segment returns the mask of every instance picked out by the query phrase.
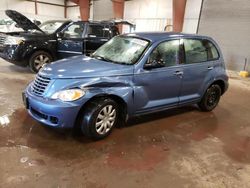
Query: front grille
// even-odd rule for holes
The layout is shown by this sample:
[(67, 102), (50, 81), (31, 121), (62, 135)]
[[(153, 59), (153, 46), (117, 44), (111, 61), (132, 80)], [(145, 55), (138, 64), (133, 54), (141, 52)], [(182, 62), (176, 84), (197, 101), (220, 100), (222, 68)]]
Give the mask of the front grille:
[(34, 81), (32, 86), (32, 90), (33, 94), (37, 95), (38, 96), (42, 96), (44, 93), (51, 80), (51, 79), (37, 74), (37, 75)]
[(6, 38), (6, 35), (2, 34), (0, 34), (0, 46), (3, 46), (5, 42)]

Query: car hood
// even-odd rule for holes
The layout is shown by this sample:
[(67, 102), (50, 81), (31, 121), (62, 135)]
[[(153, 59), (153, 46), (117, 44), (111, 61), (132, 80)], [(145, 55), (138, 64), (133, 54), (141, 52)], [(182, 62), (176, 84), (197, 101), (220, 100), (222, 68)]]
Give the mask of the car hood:
[(54, 79), (64, 79), (69, 78), (67, 79), (78, 78), (102, 77), (114, 76), (118, 76), (129, 75), (133, 74), (134, 66), (132, 65), (122, 65), (104, 61), (99, 60), (85, 56), (81, 55), (83, 56), (75, 56), (67, 59), (63, 59), (52, 63), (45, 66), (39, 71), (39, 75), (47, 77)]
[(30, 20), (26, 17), (20, 13), (16, 11), (12, 10), (6, 10), (5, 12), (7, 16), (17, 23), (17, 25), (21, 28), (26, 31), (36, 29), (34, 30), (42, 31), (40, 32), (44, 33), (41, 29)]

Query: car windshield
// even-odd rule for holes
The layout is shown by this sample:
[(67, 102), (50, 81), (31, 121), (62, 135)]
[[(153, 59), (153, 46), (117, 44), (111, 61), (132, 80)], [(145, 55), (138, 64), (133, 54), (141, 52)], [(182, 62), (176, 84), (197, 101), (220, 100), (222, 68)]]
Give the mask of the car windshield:
[(95, 51), (92, 56), (92, 57), (106, 61), (120, 64), (124, 64), (131, 65), (136, 63), (136, 62), (141, 56), (144, 51), (147, 47), (149, 43), (148, 41), (134, 37), (118, 36), (116, 37), (115, 37)]
[[(43, 31), (48, 34), (52, 34), (53, 33), (60, 27), (61, 27), (64, 22), (65, 21), (48, 21), (46, 22), (45, 22), (40, 25), (39, 24), (39, 28)], [(37, 32), (37, 30), (33, 30), (32, 32)]]

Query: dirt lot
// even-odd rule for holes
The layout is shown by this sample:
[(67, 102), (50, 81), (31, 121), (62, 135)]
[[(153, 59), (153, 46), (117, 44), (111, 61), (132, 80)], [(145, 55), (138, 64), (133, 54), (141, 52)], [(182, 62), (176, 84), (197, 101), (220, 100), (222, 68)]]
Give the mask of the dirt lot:
[(0, 187), (47, 187), (51, 188), (78, 187), (102, 188), (109, 187), (157, 187), (189, 187), (196, 188), (209, 187), (213, 188), (226, 187), (250, 187), (250, 80), (239, 78), (236, 73), (230, 72), (230, 87), (228, 92), (223, 96), (219, 105), (213, 112), (208, 113), (200, 112), (195, 106), (191, 106), (136, 118), (131, 120), (126, 127), (114, 130), (112, 134), (105, 140), (94, 142), (82, 137), (72, 135), (71, 131), (63, 132), (53, 130), (42, 125), (31, 119), (22, 105), (21, 92), (34, 76), (26, 69), (20, 68), (0, 60), (0, 117), (11, 120), (5, 124), (0, 124)]

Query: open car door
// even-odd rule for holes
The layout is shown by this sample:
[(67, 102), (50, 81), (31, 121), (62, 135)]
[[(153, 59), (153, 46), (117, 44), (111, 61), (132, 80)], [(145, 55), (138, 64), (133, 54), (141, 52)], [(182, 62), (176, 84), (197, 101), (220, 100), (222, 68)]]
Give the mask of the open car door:
[(126, 31), (121, 33), (121, 34), (124, 33), (130, 33), (135, 31), (136, 27), (137, 26), (133, 23), (132, 22), (120, 19), (116, 20), (117, 19), (111, 19), (113, 20), (102, 21), (103, 23), (108, 22), (106, 23), (112, 24), (118, 27), (119, 29), (119, 31)]
[(118, 27), (127, 26), (126, 28), (128, 29), (123, 28), (123, 31), (126, 30), (128, 31), (125, 33), (130, 33), (135, 31), (136, 27), (136, 25), (131, 22), (124, 20), (114, 20), (114, 24), (118, 26)]

